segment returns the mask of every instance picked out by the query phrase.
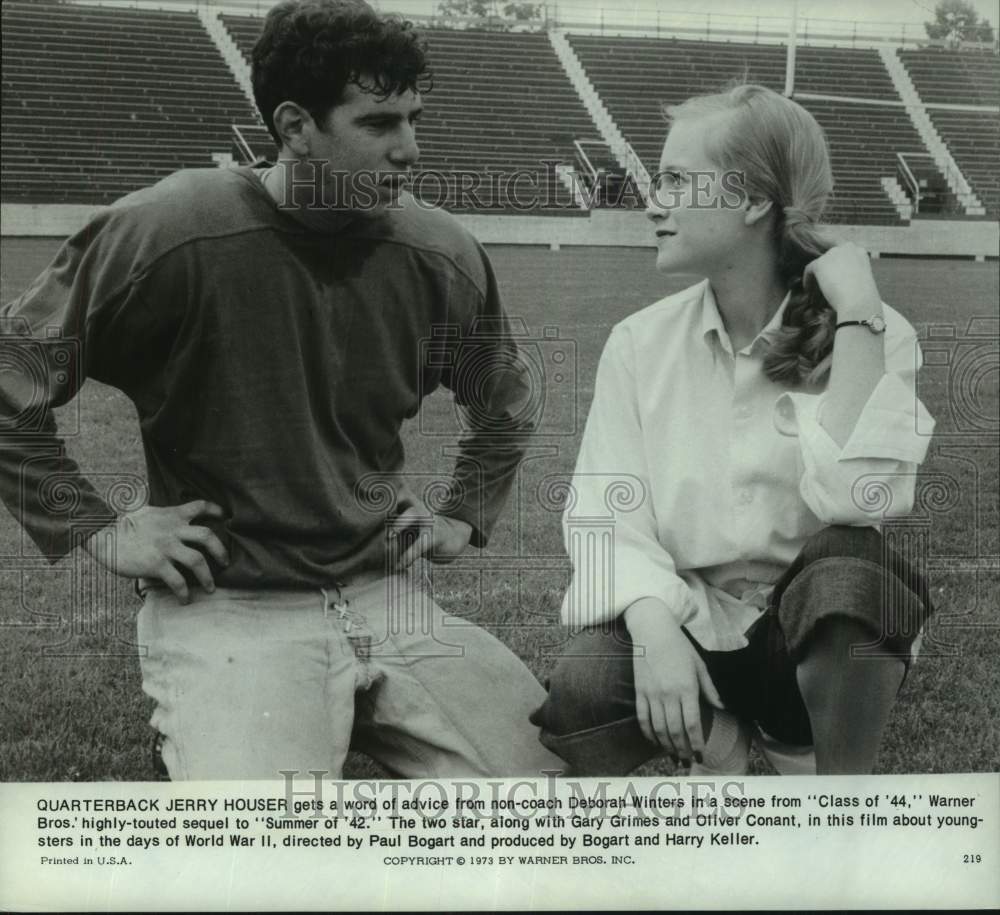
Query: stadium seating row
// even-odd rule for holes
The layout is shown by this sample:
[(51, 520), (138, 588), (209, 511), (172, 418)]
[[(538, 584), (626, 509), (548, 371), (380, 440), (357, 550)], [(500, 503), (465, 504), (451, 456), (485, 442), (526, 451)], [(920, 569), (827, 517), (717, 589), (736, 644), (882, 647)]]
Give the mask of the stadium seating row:
[[(569, 40), (606, 107), (647, 168), (655, 172), (666, 128), (661, 108), (699, 93), (717, 91), (735, 79), (757, 82), (779, 91), (785, 86), (785, 50), (779, 46), (571, 35)], [(881, 177), (896, 175), (896, 151), (922, 151), (923, 143), (899, 102), (893, 84), (875, 51), (843, 49), (843, 56), (827, 49), (800, 48), (797, 57), (796, 89), (828, 94), (848, 94), (843, 87), (854, 86), (854, 74), (880, 73), (877, 79), (867, 76), (856, 87), (860, 97), (894, 104), (875, 105), (801, 98), (800, 102), (812, 112), (827, 134), (833, 163), (836, 192), (829, 208), (828, 218), (844, 223), (898, 223), (899, 215), (881, 187)], [(629, 60), (628, 68), (608, 64), (609, 60)]]
[[(996, 170), (996, 155), (1000, 140), (1000, 120), (997, 109), (1000, 104), (1000, 57), (990, 53), (970, 51), (958, 54), (935, 49), (900, 50), (899, 55), (928, 110), (932, 122), (976, 194), (984, 204), (988, 215), (1000, 216), (1000, 182)], [(937, 105), (991, 106), (992, 110), (960, 110), (933, 107)]]
[[(84, 6), (58, 0), (5, 0), (2, 7), (4, 128), (2, 138), (4, 202), (107, 202), (177, 168), (212, 165), (213, 155), (232, 149), (231, 124), (249, 125), (256, 152), (274, 153), (251, 103), (244, 97), (195, 12)], [(419, 133), (422, 170), (439, 174), (531, 172), (552, 200), (558, 190), (560, 211), (567, 210), (567, 192), (554, 178), (554, 164), (574, 165), (575, 141), (600, 137), (545, 34), (423, 29), (432, 51), (433, 85)], [(805, 46), (797, 49), (797, 96), (824, 127), (830, 143), (836, 186), (829, 216), (843, 222), (892, 223), (900, 219), (881, 186), (882, 179), (896, 174), (896, 152), (926, 152), (875, 50)], [(570, 42), (606, 108), (649, 170), (655, 171), (666, 127), (661, 108), (696, 93), (715, 90), (735, 78), (783, 88), (786, 50), (781, 45), (570, 35)], [(997, 106), (999, 65), (996, 55), (923, 50), (899, 52), (922, 98), (928, 103)], [(1000, 184), (990, 160), (998, 144), (996, 112), (931, 108), (932, 121), (990, 213), (1000, 211)], [(247, 59), (260, 29), (259, 17), (222, 15), (222, 22)], [(450, 192), (426, 184), (435, 202), (460, 210), (479, 204)], [(478, 188), (479, 199), (497, 207), (505, 203), (495, 185)], [(809, 95), (836, 95), (838, 100), (816, 99)]]
[(194, 13), (82, 6), (48, 0), (6, 0), (2, 6), (3, 61), (2, 94), (4, 121), (0, 150), (3, 161), (3, 198), (5, 202), (106, 203), (180, 168), (211, 166), (213, 153), (230, 149), (230, 122), (254, 120), (256, 116)]
[[(570, 41), (592, 79), (605, 83), (611, 76), (626, 91), (641, 90), (651, 75), (669, 94), (661, 99), (671, 104), (695, 92), (715, 91), (735, 78), (758, 82), (780, 91), (784, 86), (786, 52), (784, 46), (764, 44), (572, 35)], [(869, 49), (798, 47), (796, 58), (796, 89), (800, 92), (878, 99), (897, 98), (893, 84), (876, 51)]]
[[(550, 200), (556, 189), (550, 188), (546, 160), (572, 165), (575, 157), (574, 138), (594, 136), (596, 132), (588, 114), (567, 79), (544, 34), (528, 33), (457, 32), (431, 29), (422, 31), (434, 55), (433, 84), (419, 131), (422, 171), (446, 173), (465, 170), (509, 174), (526, 170), (536, 174), (540, 185), (549, 189)], [(222, 15), (223, 22), (247, 60), (260, 28), (260, 19)], [(469, 209), (470, 200), (451, 196), (444, 199), (445, 206), (458, 211)]]
[(963, 174), (985, 207), (987, 214), (996, 218), (1000, 212), (1000, 178), (997, 171), (997, 151), (1000, 147), (1000, 122), (996, 113), (990, 114), (942, 109), (928, 109), (933, 124), (946, 143)]
[(968, 51), (958, 54), (937, 49), (904, 50), (898, 52), (925, 104), (941, 103), (1000, 106), (1000, 58), (991, 53)]

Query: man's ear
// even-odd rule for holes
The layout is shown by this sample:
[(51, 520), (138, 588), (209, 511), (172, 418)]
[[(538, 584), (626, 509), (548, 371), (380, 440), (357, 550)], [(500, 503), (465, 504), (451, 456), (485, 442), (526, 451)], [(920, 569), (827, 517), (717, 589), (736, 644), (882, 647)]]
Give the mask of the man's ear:
[(276, 131), (281, 140), (282, 146), (288, 148), (297, 158), (308, 158), (310, 153), (310, 142), (311, 128), (314, 124), (311, 114), (295, 102), (287, 101), (280, 104), (275, 110), (273, 116)]
[(764, 220), (773, 209), (773, 201), (766, 199), (760, 199), (756, 200), (748, 198), (744, 204), (745, 214), (744, 221), (746, 226), (753, 226)]

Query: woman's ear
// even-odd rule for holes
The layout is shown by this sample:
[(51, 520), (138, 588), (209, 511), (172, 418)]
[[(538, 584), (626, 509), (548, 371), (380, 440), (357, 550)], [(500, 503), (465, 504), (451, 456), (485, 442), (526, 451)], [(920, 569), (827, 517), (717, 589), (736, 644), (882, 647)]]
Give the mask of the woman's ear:
[(766, 199), (753, 200), (748, 198), (744, 205), (745, 213), (744, 219), (745, 225), (750, 226), (755, 225), (768, 216), (773, 210), (773, 201)]
[(289, 100), (280, 104), (275, 110), (273, 116), (276, 131), (281, 139), (282, 146), (288, 149), (298, 158), (308, 158), (310, 152), (309, 133), (309, 126), (313, 124), (312, 116), (299, 105)]

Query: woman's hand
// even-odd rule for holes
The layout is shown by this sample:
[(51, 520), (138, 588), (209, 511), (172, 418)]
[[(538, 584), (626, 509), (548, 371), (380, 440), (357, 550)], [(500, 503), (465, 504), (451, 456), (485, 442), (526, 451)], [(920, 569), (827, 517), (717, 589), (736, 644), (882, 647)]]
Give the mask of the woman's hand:
[(817, 284), (824, 297), (836, 312), (839, 320), (854, 318), (866, 318), (882, 313), (882, 302), (873, 276), (869, 254), (865, 249), (852, 242), (847, 242), (833, 247), (807, 265), (803, 274), (804, 285), (809, 288), (812, 283)]
[(702, 727), (700, 700), (702, 693), (709, 703), (720, 709), (724, 707), (704, 663), (664, 604), (654, 598), (645, 598), (628, 607), (625, 618), (633, 643), (633, 663), (637, 718), (643, 734), (650, 742), (659, 744), (674, 756), (686, 761), (701, 755), (705, 745)]

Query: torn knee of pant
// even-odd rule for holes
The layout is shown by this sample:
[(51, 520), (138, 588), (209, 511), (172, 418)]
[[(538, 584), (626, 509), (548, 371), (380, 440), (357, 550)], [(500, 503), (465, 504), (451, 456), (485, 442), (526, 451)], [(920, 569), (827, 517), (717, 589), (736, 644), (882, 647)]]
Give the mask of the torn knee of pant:
[(355, 692), (366, 692), (372, 689), (384, 676), (384, 672), (373, 669), (371, 665), (366, 662), (362, 662), (356, 673), (355, 684)]
[(355, 691), (366, 691), (384, 676), (383, 672), (374, 668), (371, 663), (372, 634), (359, 626), (352, 632), (348, 633), (347, 642), (357, 662), (355, 677)]

